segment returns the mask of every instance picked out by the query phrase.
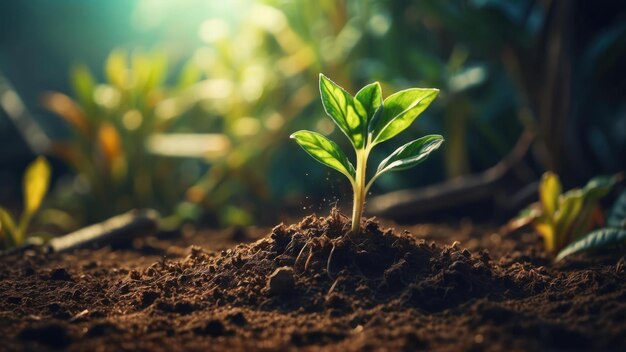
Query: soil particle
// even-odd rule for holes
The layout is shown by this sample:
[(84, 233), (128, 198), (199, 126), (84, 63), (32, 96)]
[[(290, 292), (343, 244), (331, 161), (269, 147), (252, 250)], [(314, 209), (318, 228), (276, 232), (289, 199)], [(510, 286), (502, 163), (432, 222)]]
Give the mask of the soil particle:
[(36, 342), (52, 348), (63, 348), (67, 346), (71, 343), (71, 338), (69, 335), (65, 326), (55, 323), (46, 323), (44, 324), (39, 324), (35, 326), (27, 327), (21, 330), (18, 335), (19, 339), (26, 342)]
[(49, 276), (50, 280), (65, 281), (72, 281), (72, 277), (69, 273), (65, 268), (56, 268), (51, 272)]
[(292, 268), (288, 267), (279, 267), (269, 276), (267, 284), (268, 292), (270, 295), (281, 296), (285, 296), (293, 292), (295, 286), (294, 273)]

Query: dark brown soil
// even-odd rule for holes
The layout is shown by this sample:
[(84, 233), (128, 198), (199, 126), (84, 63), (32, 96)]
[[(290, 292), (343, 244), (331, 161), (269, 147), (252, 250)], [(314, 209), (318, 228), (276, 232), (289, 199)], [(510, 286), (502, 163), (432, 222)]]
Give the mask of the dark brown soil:
[[(342, 237), (349, 227), (348, 220), (334, 210), (329, 217), (310, 216), (293, 226), (280, 225), (253, 243), (247, 231), (233, 231), (212, 236), (193, 235), (169, 240), (149, 239), (128, 250), (82, 250), (69, 254), (43, 254), (32, 251), (0, 260), (0, 329), (2, 350), (46, 350), (53, 349), (110, 351), (127, 350), (286, 350), (290, 349), (361, 350), (626, 350), (626, 259), (623, 248), (573, 257), (555, 265), (541, 247), (540, 238), (529, 232), (506, 237), (466, 224), (457, 228), (421, 225), (403, 231), (383, 230), (377, 222), (367, 221), (362, 236)], [(248, 243), (229, 246), (233, 238)], [(188, 247), (189, 242), (203, 245)]]

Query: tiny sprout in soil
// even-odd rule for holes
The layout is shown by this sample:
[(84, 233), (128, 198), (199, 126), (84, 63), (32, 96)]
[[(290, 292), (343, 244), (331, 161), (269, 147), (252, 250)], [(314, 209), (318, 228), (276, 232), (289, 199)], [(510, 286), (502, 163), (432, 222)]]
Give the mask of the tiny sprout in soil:
[(349, 139), (355, 151), (356, 168), (338, 145), (319, 133), (303, 130), (295, 132), (291, 136), (303, 149), (317, 161), (342, 173), (350, 180), (354, 194), (351, 233), (356, 234), (360, 233), (360, 222), (363, 212), (365, 197), (374, 181), (386, 172), (409, 169), (423, 162), (431, 152), (437, 149), (445, 139), (440, 135), (428, 135), (410, 142), (400, 147), (381, 162), (373, 176), (366, 183), (367, 164), (369, 155), (375, 146), (394, 137), (410, 126), (413, 122), (430, 104), (438, 96), (439, 90), (432, 88), (413, 88), (400, 91), (389, 96), (383, 101), (381, 88), (378, 82), (371, 83), (362, 88), (354, 97), (321, 73), (320, 76), (320, 90), (322, 102), (326, 113)]

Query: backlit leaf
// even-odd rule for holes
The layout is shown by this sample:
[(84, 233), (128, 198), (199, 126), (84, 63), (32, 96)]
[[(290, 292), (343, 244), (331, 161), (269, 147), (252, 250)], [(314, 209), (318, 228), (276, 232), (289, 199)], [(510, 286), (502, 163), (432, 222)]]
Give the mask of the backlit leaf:
[(355, 169), (343, 151), (339, 147), (339, 146), (319, 133), (303, 130), (291, 134), (290, 138), (294, 139), (303, 149), (317, 161), (338, 171), (347, 176), (352, 182), (355, 174)]
[(625, 243), (626, 239), (626, 229), (610, 228), (604, 228), (592, 232), (580, 239), (572, 243), (559, 252), (556, 259), (558, 261), (569, 255), (576, 253), (604, 247), (615, 244)]
[(362, 148), (365, 144), (365, 125), (367, 117), (367, 113), (360, 101), (354, 98), (342, 88), (322, 74), (320, 74), (320, 92), (323, 105), (326, 112), (343, 132), (350, 140), (356, 149)]
[(23, 181), (24, 203), (24, 211), (27, 216), (34, 214), (39, 208), (44, 197), (47, 192), (49, 185), (51, 173), (50, 166), (47, 160), (42, 156), (40, 156), (28, 166), (25, 172)]
[(562, 247), (571, 239), (570, 234), (573, 224), (579, 216), (584, 204), (584, 193), (579, 190), (573, 190), (564, 194), (559, 200), (559, 205), (554, 217), (554, 227), (556, 238), (556, 243), (557, 249)]
[(440, 90), (436, 89), (412, 88), (398, 92), (389, 96), (384, 100), (382, 113), (379, 118), (373, 120), (369, 130), (372, 137), (372, 143), (377, 144), (387, 140), (395, 136), (410, 126), (413, 122), (430, 104), (437, 96)]
[(382, 104), (382, 93), (380, 85), (378, 82), (374, 82), (363, 87), (355, 96), (355, 97), (363, 106), (367, 114), (366, 124), (373, 120), (376, 114), (383, 112), (379, 109)]
[(551, 217), (555, 214), (558, 206), (558, 200), (560, 195), (562, 191), (560, 182), (558, 177), (555, 173), (551, 172), (547, 172), (543, 174), (539, 187), (539, 194), (541, 203), (545, 214)]
[(555, 252), (557, 244), (556, 243), (556, 238), (555, 234), (554, 227), (551, 222), (551, 219), (549, 219), (544, 216), (537, 218), (534, 223), (534, 227), (537, 232), (542, 236), (544, 243), (545, 249), (549, 252)]
[(123, 89), (127, 88), (127, 75), (128, 65), (126, 59), (126, 54), (123, 50), (117, 49), (112, 51), (107, 60), (105, 64), (105, 70), (107, 78), (110, 83), (118, 88)]
[(376, 173), (376, 177), (388, 171), (395, 171), (409, 169), (419, 164), (425, 160), (431, 152), (439, 148), (445, 139), (440, 135), (428, 135), (403, 145), (382, 161), (379, 166)]
[(10, 213), (4, 208), (0, 207), (0, 233), (7, 233), (11, 235), (15, 232), (16, 228), (16, 225), (14, 220)]

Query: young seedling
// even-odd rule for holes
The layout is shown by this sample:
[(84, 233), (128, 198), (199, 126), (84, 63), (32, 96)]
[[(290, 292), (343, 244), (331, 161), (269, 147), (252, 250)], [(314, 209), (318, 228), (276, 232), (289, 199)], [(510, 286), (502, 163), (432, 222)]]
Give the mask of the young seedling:
[(51, 172), (49, 163), (44, 157), (40, 156), (28, 166), (24, 174), (23, 179), (24, 208), (18, 223), (5, 208), (0, 207), (0, 246), (3, 242), (5, 247), (9, 247), (18, 246), (24, 244), (26, 240), (26, 232), (31, 220), (38, 210), (48, 190)]
[(319, 83), (322, 103), (327, 114), (339, 128), (349, 139), (355, 151), (356, 159), (356, 169), (337, 144), (318, 133), (305, 130), (295, 132), (291, 136), (309, 155), (319, 162), (340, 172), (348, 178), (353, 188), (354, 196), (351, 233), (356, 234), (360, 233), (360, 226), (366, 195), (374, 181), (386, 172), (409, 169), (423, 162), (431, 152), (437, 149), (445, 139), (439, 135), (428, 135), (410, 142), (400, 147), (381, 162), (373, 176), (366, 183), (366, 177), (368, 157), (375, 146), (394, 137), (410, 126), (413, 122), (430, 104), (438, 95), (439, 90), (430, 88), (413, 88), (397, 92), (383, 100), (380, 84), (375, 82), (363, 87), (354, 97), (321, 73)]

